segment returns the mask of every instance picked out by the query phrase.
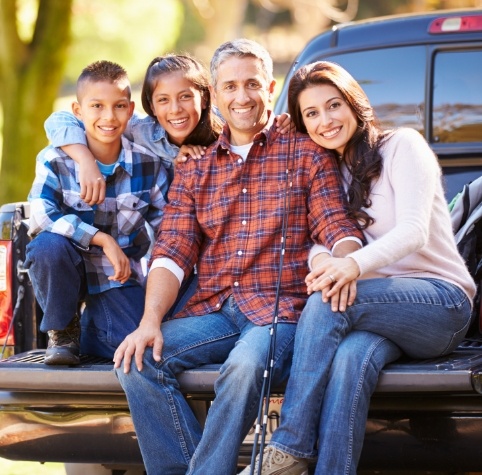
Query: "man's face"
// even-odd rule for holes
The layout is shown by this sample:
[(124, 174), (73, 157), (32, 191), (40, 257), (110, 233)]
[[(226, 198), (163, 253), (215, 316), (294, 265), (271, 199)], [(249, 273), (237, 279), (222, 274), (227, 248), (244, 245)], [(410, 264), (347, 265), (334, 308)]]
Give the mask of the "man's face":
[(216, 87), (211, 89), (214, 103), (217, 107), (230, 128), (231, 136), (231, 144), (236, 145), (244, 145), (252, 142), (255, 135), (264, 128), (268, 121), (268, 113), (272, 100), (275, 83), (274, 79), (270, 84), (262, 68), (260, 60), (250, 56), (241, 58), (233, 56), (220, 64), (218, 70)]

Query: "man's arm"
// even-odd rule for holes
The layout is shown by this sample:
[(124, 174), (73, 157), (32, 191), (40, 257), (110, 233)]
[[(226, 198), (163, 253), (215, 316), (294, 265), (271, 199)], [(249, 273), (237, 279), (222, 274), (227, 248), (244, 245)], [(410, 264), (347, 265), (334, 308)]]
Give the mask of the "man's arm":
[(124, 339), (114, 354), (114, 367), (119, 368), (124, 360), (123, 366), (125, 374), (129, 372), (133, 355), (138, 370), (141, 371), (143, 366), (142, 363), (144, 353), (146, 347), (152, 347), (154, 360), (160, 362), (163, 344), (163, 336), (160, 328), (162, 320), (174, 303), (178, 294), (180, 286), (178, 278), (168, 269), (162, 267), (153, 269), (148, 275), (144, 313), (138, 328)]

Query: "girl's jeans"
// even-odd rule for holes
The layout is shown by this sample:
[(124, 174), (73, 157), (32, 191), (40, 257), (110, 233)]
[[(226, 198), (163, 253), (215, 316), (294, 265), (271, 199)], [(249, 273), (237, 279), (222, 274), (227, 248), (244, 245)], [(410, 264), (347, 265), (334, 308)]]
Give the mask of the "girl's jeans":
[(295, 456), (307, 458), (318, 456), (315, 474), (355, 474), (362, 447), (370, 398), (376, 386), (379, 374), (384, 365), (396, 359), (403, 352), (414, 358), (429, 358), (449, 353), (455, 349), (463, 338), (470, 324), (471, 304), (465, 293), (456, 286), (438, 279), (388, 278), (358, 281), (357, 301), (344, 312), (332, 312), (329, 303), (323, 303), (320, 291), (311, 295), (298, 324), (292, 368), (281, 412), (281, 423), (271, 439), (271, 444)]

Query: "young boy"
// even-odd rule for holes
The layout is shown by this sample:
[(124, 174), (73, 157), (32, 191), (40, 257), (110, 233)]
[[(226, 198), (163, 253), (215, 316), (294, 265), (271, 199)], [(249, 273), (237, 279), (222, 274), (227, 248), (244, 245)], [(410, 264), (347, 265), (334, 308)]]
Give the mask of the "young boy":
[[(147, 252), (151, 244), (146, 222), (157, 232), (167, 198), (168, 181), (167, 174), (159, 159), (144, 148), (136, 145), (122, 136), (134, 109), (129, 81), (125, 70), (117, 64), (107, 61), (98, 61), (86, 67), (77, 80), (77, 101), (72, 104), (73, 113), (84, 122), (88, 147), (96, 158), (101, 172), (106, 182), (106, 198), (101, 205), (88, 206), (80, 197), (79, 166), (59, 148), (50, 146), (41, 151), (37, 158), (36, 175), (29, 197), (31, 205), (30, 234), (36, 237), (28, 244), (26, 263), (37, 300), (44, 313), (40, 328), (49, 338), (45, 359), (45, 364), (79, 364), (79, 352), (112, 358), (115, 350), (124, 337), (137, 328), (144, 310), (143, 274), (140, 260)], [(80, 333), (80, 306), (83, 301), (82, 328)]]

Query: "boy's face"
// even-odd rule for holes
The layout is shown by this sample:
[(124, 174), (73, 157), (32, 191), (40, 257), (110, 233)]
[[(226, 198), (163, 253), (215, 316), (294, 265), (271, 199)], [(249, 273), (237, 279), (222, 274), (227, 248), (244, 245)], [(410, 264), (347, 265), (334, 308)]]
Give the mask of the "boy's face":
[(73, 112), (84, 124), (89, 144), (95, 141), (104, 144), (110, 144), (118, 141), (126, 128), (127, 124), (133, 113), (134, 109), (134, 102), (130, 101), (129, 96), (129, 82), (121, 80), (113, 83), (106, 81), (85, 81), (80, 87), (77, 94), (78, 102), (74, 102), (72, 105)]

